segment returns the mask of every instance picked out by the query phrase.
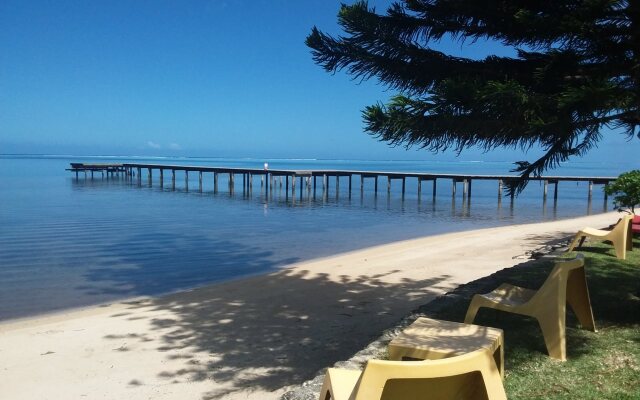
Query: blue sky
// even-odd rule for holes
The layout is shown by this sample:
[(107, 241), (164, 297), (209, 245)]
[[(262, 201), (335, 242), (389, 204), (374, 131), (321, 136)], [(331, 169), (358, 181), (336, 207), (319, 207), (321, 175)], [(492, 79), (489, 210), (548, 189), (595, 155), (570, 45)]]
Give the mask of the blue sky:
[[(255, 157), (276, 157), (449, 160), (456, 158), (451, 152), (435, 156), (428, 152), (387, 147), (362, 132), (361, 110), (367, 105), (386, 100), (392, 93), (372, 81), (357, 84), (344, 74), (330, 75), (314, 64), (304, 40), (314, 25), (329, 33), (340, 33), (335, 18), (341, 2), (326, 0), (286, 1), (282, 0), (168, 1), (55, 1), (3, 0), (0, 4), (0, 153), (120, 154)], [(640, 151), (640, 141), (627, 142), (623, 135), (605, 135), (609, 137), (588, 159), (604, 160), (632, 156)], [(478, 57), (489, 51), (505, 51), (488, 44), (470, 47), (444, 42), (441, 49)], [(462, 159), (512, 160), (524, 158), (511, 150), (497, 151), (484, 155), (474, 150), (463, 153)], [(387, 1), (369, 1), (383, 11)]]

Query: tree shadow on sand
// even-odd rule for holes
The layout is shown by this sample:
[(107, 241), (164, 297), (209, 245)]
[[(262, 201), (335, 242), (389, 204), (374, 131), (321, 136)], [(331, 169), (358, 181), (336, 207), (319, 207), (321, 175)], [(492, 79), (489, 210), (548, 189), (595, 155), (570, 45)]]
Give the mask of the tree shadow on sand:
[[(428, 301), (443, 292), (437, 288), (448, 276), (417, 280), (387, 278), (398, 272), (393, 270), (381, 275), (350, 277), (345, 275), (337, 278), (304, 270), (289, 269), (250, 279), (254, 290), (246, 290), (246, 282), (240, 281), (202, 288), (161, 298), (130, 302), (127, 312), (112, 315), (113, 318), (144, 318), (145, 314), (160, 312), (171, 317), (161, 318), (148, 317), (154, 339), (149, 339), (151, 335), (131, 336), (128, 340), (153, 341), (156, 351), (166, 352), (166, 358), (173, 360), (184, 359), (180, 368), (167, 368), (160, 365), (148, 367), (157, 369), (157, 379), (165, 384), (210, 380), (212, 389), (202, 395), (203, 399), (218, 399), (243, 390), (259, 390), (272, 391), (309, 379), (320, 370), (358, 351), (379, 335), (381, 331), (393, 325), (413, 307)], [(114, 335), (107, 335), (105, 339), (116, 339)]]

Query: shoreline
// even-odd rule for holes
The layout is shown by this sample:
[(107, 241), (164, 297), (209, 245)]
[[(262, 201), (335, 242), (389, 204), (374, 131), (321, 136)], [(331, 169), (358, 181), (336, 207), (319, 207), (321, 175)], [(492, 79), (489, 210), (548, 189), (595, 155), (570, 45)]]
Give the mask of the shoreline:
[(460, 285), (519, 263), (513, 259), (554, 240), (563, 239), (587, 225), (599, 227), (615, 222), (615, 212), (571, 219), (458, 232), (401, 241), (297, 263), (264, 275), (240, 278), (158, 297), (138, 297), (107, 304), (0, 322), (0, 369), (10, 383), (0, 389), (0, 398), (69, 398), (96, 392), (106, 398), (229, 398), (276, 399), (290, 387), (310, 378), (319, 370), (356, 352), (415, 308)]

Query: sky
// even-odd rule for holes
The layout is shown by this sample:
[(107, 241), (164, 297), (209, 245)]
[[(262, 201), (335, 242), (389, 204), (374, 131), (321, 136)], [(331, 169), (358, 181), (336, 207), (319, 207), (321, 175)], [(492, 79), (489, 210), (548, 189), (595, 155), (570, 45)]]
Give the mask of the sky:
[[(326, 33), (340, 34), (336, 16), (341, 1), (325, 0), (218, 0), (200, 1), (166, 0), (55, 1), (1, 0), (0, 5), (0, 153), (98, 155), (163, 155), (228, 157), (453, 160), (457, 156), (451, 152), (437, 155), (415, 149), (391, 148), (364, 133), (361, 113), (365, 106), (384, 101), (394, 94), (374, 80), (356, 82), (344, 73), (330, 74), (314, 63), (304, 41), (314, 25)], [(640, 140), (628, 142), (624, 135), (606, 133), (604, 142), (588, 157), (602, 161), (639, 154)], [(477, 58), (487, 53), (510, 54), (508, 50), (487, 42), (472, 46), (443, 41), (441, 50)], [(513, 160), (534, 157), (538, 153), (535, 148), (525, 157), (509, 148), (484, 154), (478, 150), (465, 151), (459, 159)], [(380, 11), (387, 9), (388, 1), (369, 1)]]

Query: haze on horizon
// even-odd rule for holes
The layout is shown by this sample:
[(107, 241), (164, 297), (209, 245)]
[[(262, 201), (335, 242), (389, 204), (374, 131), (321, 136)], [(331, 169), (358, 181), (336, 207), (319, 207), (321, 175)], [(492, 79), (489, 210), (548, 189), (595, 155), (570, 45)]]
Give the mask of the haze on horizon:
[[(122, 0), (106, 2), (65, 1), (59, 2), (4, 0), (0, 6), (0, 153), (99, 155), (154, 155), (289, 158), (455, 160), (453, 151), (437, 155), (417, 149), (391, 148), (363, 133), (361, 109), (394, 94), (372, 80), (358, 83), (344, 74), (328, 74), (314, 63), (304, 40), (314, 25), (332, 34), (339, 34), (336, 17), (340, 1), (313, 0), (304, 2), (225, 0), (131, 2)], [(597, 161), (633, 160), (640, 151), (640, 140), (628, 141), (624, 135), (603, 132), (605, 139), (582, 160)], [(509, 50), (493, 43), (467, 44), (443, 41), (441, 50), (478, 57), (491, 53), (508, 54)], [(524, 157), (520, 150), (507, 149), (488, 153), (477, 150), (464, 151), (459, 159), (510, 161), (536, 157), (537, 148)], [(383, 11), (391, 2), (378, 0), (369, 3)]]

